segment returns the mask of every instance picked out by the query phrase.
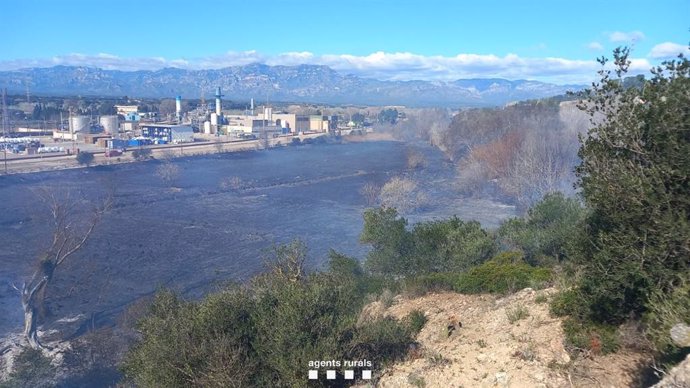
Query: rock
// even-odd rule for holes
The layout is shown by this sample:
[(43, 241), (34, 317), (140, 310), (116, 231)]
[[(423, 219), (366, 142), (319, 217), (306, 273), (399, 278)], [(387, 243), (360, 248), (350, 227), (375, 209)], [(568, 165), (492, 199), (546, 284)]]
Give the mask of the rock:
[(480, 363), (482, 363), (486, 362), (487, 358), (487, 355), (482, 353), (476, 356), (476, 360)]
[(495, 375), (495, 380), (496, 384), (502, 385), (505, 386), (508, 384), (509, 378), (508, 374), (505, 372), (497, 372)]
[(669, 388), (686, 387), (690, 387), (690, 354), (682, 362), (671, 369), (660, 382), (653, 386), (652, 388)]
[(534, 379), (539, 382), (543, 382), (545, 378), (544, 374), (542, 373), (535, 373), (534, 375)]
[(681, 347), (690, 347), (690, 326), (682, 323), (678, 323), (671, 328), (670, 333), (672, 339), (675, 344)]

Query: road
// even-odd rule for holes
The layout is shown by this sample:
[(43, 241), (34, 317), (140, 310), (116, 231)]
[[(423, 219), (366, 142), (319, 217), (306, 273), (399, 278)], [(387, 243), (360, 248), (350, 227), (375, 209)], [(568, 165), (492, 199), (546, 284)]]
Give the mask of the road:
[[(170, 158), (217, 153), (253, 150), (261, 148), (261, 140), (234, 140), (230, 141), (207, 141), (191, 143), (147, 146), (143, 148), (151, 149), (153, 158)], [(76, 160), (75, 155), (59, 154), (47, 154), (26, 156), (9, 154), (6, 163), (3, 158), (0, 171), (5, 174), (10, 174), (78, 168), (83, 167)], [(133, 148), (128, 150), (120, 157), (105, 157), (103, 150), (93, 151), (94, 147), (79, 146), (87, 152), (93, 152), (94, 158), (92, 165), (106, 165), (132, 162), (136, 160), (132, 155)], [(318, 134), (306, 134), (298, 136), (285, 136), (269, 139), (269, 143), (271, 147), (289, 144), (294, 137), (302, 140), (325, 135), (319, 132)]]

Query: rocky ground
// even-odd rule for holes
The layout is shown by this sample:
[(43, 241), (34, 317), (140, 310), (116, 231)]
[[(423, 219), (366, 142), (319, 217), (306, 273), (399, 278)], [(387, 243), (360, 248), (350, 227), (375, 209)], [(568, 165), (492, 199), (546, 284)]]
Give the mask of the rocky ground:
[(639, 386), (637, 374), (647, 357), (642, 354), (627, 350), (611, 355), (572, 358), (564, 347), (564, 337), (561, 325), (562, 319), (553, 317), (549, 313), (548, 302), (556, 289), (537, 290), (525, 289), (515, 294), (501, 298), (488, 295), (464, 295), (452, 293), (432, 294), (410, 299), (397, 296), (392, 306), (386, 308), (378, 302), (368, 306), (363, 313), (369, 320), (379, 314), (401, 319), (417, 308), (427, 316), (427, 322), (416, 338), (421, 347), (411, 350), (406, 360), (387, 367), (379, 378), (377, 386), (382, 387), (612, 387)]

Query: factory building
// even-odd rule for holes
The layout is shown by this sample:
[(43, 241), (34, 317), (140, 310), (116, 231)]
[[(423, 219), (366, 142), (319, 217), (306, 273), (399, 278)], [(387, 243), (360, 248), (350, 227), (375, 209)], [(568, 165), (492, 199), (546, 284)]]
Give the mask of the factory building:
[(315, 115), (302, 115), (283, 113), (273, 113), (271, 108), (265, 108), (262, 114), (251, 116), (227, 116), (228, 125), (225, 126), (228, 132), (243, 132), (248, 133), (255, 132), (259, 132), (267, 128), (273, 131), (277, 129), (284, 134), (304, 132), (327, 132), (331, 127), (332, 119), (327, 116)]
[(137, 114), (138, 112), (138, 106), (136, 105), (115, 105), (116, 113), (119, 115), (125, 116), (129, 113), (132, 113)]
[(146, 123), (140, 125), (142, 136), (151, 139), (155, 142), (162, 143), (180, 143), (193, 142), (194, 131), (192, 126), (167, 123)]

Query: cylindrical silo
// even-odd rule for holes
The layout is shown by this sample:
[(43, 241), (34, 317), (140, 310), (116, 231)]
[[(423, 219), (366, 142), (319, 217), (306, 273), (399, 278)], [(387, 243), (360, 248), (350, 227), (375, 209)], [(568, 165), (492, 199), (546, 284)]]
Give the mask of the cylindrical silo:
[(119, 133), (119, 123), (118, 116), (114, 115), (109, 115), (107, 116), (101, 116), (99, 120), (100, 125), (103, 127), (105, 133), (115, 136)]
[(217, 126), (218, 124), (218, 115), (215, 113), (211, 113), (210, 117), (210, 121), (211, 125)]
[(70, 127), (70, 132), (75, 133), (79, 132), (88, 133), (89, 131), (90, 120), (88, 116), (72, 116), (69, 121)]
[(211, 122), (209, 121), (205, 121), (204, 124), (204, 133), (207, 134), (211, 134)]

